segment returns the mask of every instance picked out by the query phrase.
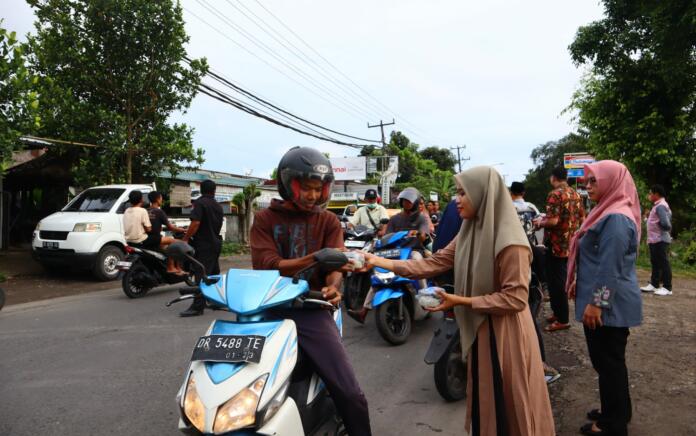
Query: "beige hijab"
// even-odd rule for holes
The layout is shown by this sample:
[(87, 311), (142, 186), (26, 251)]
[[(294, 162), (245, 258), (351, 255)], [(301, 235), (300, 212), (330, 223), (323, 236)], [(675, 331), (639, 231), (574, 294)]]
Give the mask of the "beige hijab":
[[(500, 175), (493, 168), (486, 166), (478, 166), (454, 176), (458, 188), (463, 189), (477, 212), (476, 219), (464, 220), (457, 237), (454, 268), (455, 284), (455, 294), (472, 297), (490, 294), (495, 291), (495, 283), (494, 274), (496, 258), (500, 252), (508, 246), (515, 245), (527, 247), (531, 251), (528, 240), (523, 230), (508, 191)], [(475, 340), (478, 328), (486, 317), (468, 307), (456, 306), (455, 311), (460, 330), (462, 349), (466, 354)]]

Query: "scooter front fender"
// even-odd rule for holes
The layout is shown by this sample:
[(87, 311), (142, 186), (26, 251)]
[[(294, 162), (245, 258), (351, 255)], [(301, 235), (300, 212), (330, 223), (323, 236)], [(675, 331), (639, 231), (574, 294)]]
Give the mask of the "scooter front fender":
[(375, 293), (372, 304), (373, 308), (377, 307), (386, 301), (390, 299), (396, 299), (400, 298), (405, 294), (401, 289), (382, 288)]
[(255, 432), (256, 434), (265, 435), (301, 436), (305, 435), (298, 408), (293, 399), (288, 397), (280, 408), (269, 421), (265, 422), (263, 426)]
[(429, 364), (433, 364), (437, 363), (447, 350), (450, 344), (459, 338), (459, 328), (457, 323), (454, 319), (448, 318), (443, 318), (434, 331), (434, 334), (424, 359), (425, 363)]

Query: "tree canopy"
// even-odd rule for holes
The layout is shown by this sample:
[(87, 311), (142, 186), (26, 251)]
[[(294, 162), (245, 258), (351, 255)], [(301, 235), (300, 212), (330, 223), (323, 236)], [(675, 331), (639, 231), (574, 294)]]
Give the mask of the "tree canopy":
[(145, 0), (27, 0), (36, 12), (36, 35), (29, 35), (30, 64), (36, 75), (46, 79), (40, 89), (43, 126), (40, 131), (44, 136), (94, 144), (98, 147), (78, 151), (79, 161), (75, 168), (77, 181), (87, 185), (102, 182), (133, 181), (151, 178), (164, 169), (176, 172), (182, 165), (202, 163), (202, 150), (192, 148), (192, 129), (184, 124), (170, 124), (166, 121), (175, 112), (187, 109), (207, 68), (205, 60), (193, 60), (189, 65), (184, 62), (186, 54), (184, 45), (188, 40), (184, 27), (181, 7), (170, 0), (153, 1)]
[(0, 27), (0, 174), (9, 162), (13, 151), (19, 148), (18, 140), (21, 135), (31, 133), (40, 127), (40, 118), (38, 114), (39, 104), (38, 95), (34, 88), (38, 79), (31, 74), (26, 65), (26, 44), (19, 43), (15, 33)]
[(580, 128), (588, 132), (588, 146), (596, 157), (620, 160), (630, 168), (634, 176), (648, 184), (659, 183), (665, 186), (678, 215), (696, 206), (696, 141), (696, 4), (690, 0), (664, 0), (659, 2), (642, 0), (604, 0), (605, 17), (580, 28), (569, 49), (573, 60), (577, 65), (588, 65), (590, 69), (572, 103), (571, 107), (577, 110)]

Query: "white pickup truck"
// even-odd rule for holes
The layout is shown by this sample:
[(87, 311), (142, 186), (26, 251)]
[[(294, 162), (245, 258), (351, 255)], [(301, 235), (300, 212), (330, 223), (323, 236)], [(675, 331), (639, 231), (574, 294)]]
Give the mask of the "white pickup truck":
[(43, 218), (38, 224), (33, 234), (32, 243), (32, 256), (49, 270), (70, 267), (88, 269), (100, 280), (112, 280), (117, 278), (119, 272), (115, 265), (125, 257), (124, 248), (126, 244), (123, 229), (123, 213), (129, 205), (128, 196), (131, 191), (140, 190), (145, 197), (155, 188), (150, 185), (134, 185), (109, 185), (90, 188), (79, 194), (60, 211)]

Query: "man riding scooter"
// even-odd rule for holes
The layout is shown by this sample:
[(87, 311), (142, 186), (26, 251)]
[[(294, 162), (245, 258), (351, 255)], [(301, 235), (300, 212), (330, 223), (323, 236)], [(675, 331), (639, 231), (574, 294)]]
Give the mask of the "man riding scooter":
[[(413, 187), (408, 187), (401, 192), (397, 198), (402, 210), (400, 213), (395, 215), (390, 219), (386, 229), (386, 234), (402, 231), (409, 231), (409, 236), (416, 238), (421, 245), (425, 242), (429, 235), (430, 231), (429, 223), (419, 209), (421, 198), (419, 191)], [(374, 295), (374, 290), (370, 289), (365, 299), (363, 307), (359, 310), (348, 310), (347, 314), (360, 323), (364, 323), (370, 309), (372, 309), (372, 302)], [(412, 259), (417, 259), (422, 258), (422, 253), (415, 249), (412, 253)], [(426, 281), (422, 280), (420, 284), (421, 289), (427, 287)]]
[[(257, 213), (251, 230), (250, 239), (253, 268), (261, 270), (279, 270), (282, 276), (291, 276), (315, 263), (314, 253), (326, 248), (343, 249), (343, 237), (341, 227), (337, 217), (325, 209), (334, 179), (330, 160), (317, 150), (305, 147), (296, 147), (289, 150), (280, 161), (278, 169), (278, 189), (283, 200), (273, 200), (270, 207)], [(326, 385), (347, 430), (350, 435), (371, 435), (367, 402), (356, 378), (332, 316), (327, 310), (278, 310), (275, 315), (281, 319), (290, 319), (295, 322), (299, 339), (299, 346), (311, 362)], [(317, 269), (305, 275), (312, 289), (321, 290), (323, 298), (336, 306), (341, 302), (340, 286), (343, 274), (339, 271), (326, 273)]]

